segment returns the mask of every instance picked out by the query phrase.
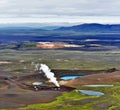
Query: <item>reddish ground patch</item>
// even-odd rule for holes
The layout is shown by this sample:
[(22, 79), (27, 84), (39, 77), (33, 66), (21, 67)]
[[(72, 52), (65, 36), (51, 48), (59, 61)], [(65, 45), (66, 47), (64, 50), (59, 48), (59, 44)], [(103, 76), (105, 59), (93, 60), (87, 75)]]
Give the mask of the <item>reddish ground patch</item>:
[(50, 49), (54, 48), (58, 48), (71, 47), (80, 47), (77, 45), (69, 44), (61, 42), (37, 42), (36, 45), (36, 47), (41, 48)]
[(66, 86), (81, 84), (92, 84), (107, 83), (116, 82), (120, 82), (120, 71), (116, 71), (116, 72), (109, 73), (107, 72), (105, 73), (93, 74), (85, 76), (70, 80), (66, 81), (61, 81), (61, 84), (68, 85)]

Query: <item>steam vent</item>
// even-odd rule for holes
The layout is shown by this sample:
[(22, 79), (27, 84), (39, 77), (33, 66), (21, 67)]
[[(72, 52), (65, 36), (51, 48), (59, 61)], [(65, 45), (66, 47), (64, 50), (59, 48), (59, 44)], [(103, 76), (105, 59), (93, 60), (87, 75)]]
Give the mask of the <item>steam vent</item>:
[[(37, 68), (37, 71), (41, 71), (45, 74), (46, 78), (48, 78), (55, 86), (54, 87), (52, 86), (53, 87), (48, 86), (44, 86), (40, 84), (42, 83), (38, 84), (38, 82), (36, 85), (36, 83), (32, 85), (27, 84), (23, 83), (21, 86), (22, 88), (31, 90), (36, 91), (48, 90), (55, 91), (62, 91), (60, 92), (65, 91), (69, 91), (67, 92), (74, 90), (75, 88), (64, 86), (62, 85), (61, 87), (59, 84), (56, 77), (55, 78), (55, 74), (52, 72), (51, 71), (49, 67), (45, 64), (39, 64), (39, 68)], [(36, 65), (35, 66), (36, 68)]]

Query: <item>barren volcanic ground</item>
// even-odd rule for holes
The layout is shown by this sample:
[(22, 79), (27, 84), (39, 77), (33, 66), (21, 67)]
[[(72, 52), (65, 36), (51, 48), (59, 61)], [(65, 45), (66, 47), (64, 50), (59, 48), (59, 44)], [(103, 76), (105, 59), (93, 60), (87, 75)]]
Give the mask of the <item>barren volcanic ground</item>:
[[(120, 78), (120, 72), (119, 68), (120, 62), (120, 51), (85, 52), (81, 51), (77, 51), (55, 50), (33, 50), (35, 51), (30, 50), (24, 51), (25, 50), (20, 51), (12, 50), (0, 50), (0, 60), (3, 64), (0, 64), (0, 109), (17, 110), (68, 110), (66, 109), (73, 110), (119, 110), (120, 104), (118, 103), (120, 98), (119, 96), (120, 82), (119, 84)], [(56, 88), (44, 75), (43, 73), (39, 73), (34, 71), (34, 63), (43, 63), (47, 64), (51, 68), (58, 80), (61, 86), (61, 89)], [(77, 90), (81, 89), (96, 90), (106, 93), (104, 96), (92, 96), (81, 94), (76, 92), (75, 89)], [(113, 87), (105, 87), (97, 88), (99, 87), (94, 88), (84, 87), (84, 84), (113, 84)], [(72, 75), (77, 75), (84, 74), (84, 76), (81, 76), (75, 79), (65, 81), (59, 78), (64, 75)], [(32, 83), (39, 81), (44, 83), (40, 86), (39, 85), (39, 90), (36, 90)], [(3, 62), (8, 62), (7, 64)]]
[[(47, 86), (41, 86), (39, 87), (44, 87), (44, 89), (41, 89), (36, 91), (33, 85), (31, 84), (28, 85), (28, 81), (31, 82), (33, 82), (35, 80), (37, 81), (38, 79), (44, 81), (45, 81), (46, 78), (42, 77), (40, 77), (40, 74), (34, 74), (22, 76), (11, 76), (6, 73), (1, 71), (0, 74), (1, 74), (0, 79), (0, 108), (12, 108), (21, 107), (25, 106), (29, 104), (48, 102), (55, 100), (55, 98), (63, 92), (69, 90), (67, 91), (75, 89), (73, 88), (61, 86), (61, 90), (55, 90), (55, 88), (53, 87), (47, 88)], [(48, 86), (50, 86), (49, 84)]]
[[(61, 71), (63, 76), (67, 72), (69, 76), (69, 72), (71, 72), (73, 74), (77, 74), (82, 71), (80, 70), (59, 70), (52, 70), (57, 73), (57, 76), (61, 85), (61, 87), (60, 90), (51, 89), (47, 88), (38, 90), (36, 91), (34, 87), (34, 86), (31, 85), (32, 82), (37, 81), (44, 81), (43, 87), (47, 87), (54, 88), (54, 85), (48, 82), (43, 74), (37, 73), (22, 75), (11, 76), (10, 74), (2, 71), (0, 73), (1, 74), (0, 79), (0, 108), (9, 108), (14, 109), (19, 107), (23, 107), (30, 104), (43, 103), (54, 101), (56, 98), (58, 96), (62, 94), (62, 92), (66, 92), (70, 91), (67, 89), (74, 90), (74, 88), (69, 87), (72, 86), (82, 84), (86, 84), (105, 83), (109, 83), (113, 82), (120, 81), (120, 75), (119, 71), (108, 73), (110, 72), (104, 71), (89, 71), (81, 70), (87, 75), (75, 79), (66, 81), (62, 81), (59, 79), (61, 75)], [(66, 86), (62, 86), (63, 85), (68, 85)], [(90, 72), (90, 74), (87, 73)], [(42, 87), (41, 85), (40, 87)]]

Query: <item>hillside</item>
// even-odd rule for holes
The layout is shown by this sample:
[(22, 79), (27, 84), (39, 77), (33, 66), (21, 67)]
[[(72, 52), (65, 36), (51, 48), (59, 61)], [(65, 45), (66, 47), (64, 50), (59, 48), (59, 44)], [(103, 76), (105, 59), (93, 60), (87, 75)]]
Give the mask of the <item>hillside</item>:
[(57, 30), (62, 31), (71, 31), (86, 32), (102, 32), (107, 33), (105, 32), (110, 33), (119, 33), (120, 31), (120, 24), (102, 24), (93, 23), (89, 24), (85, 24), (77, 25), (69, 27), (62, 27), (57, 29)]

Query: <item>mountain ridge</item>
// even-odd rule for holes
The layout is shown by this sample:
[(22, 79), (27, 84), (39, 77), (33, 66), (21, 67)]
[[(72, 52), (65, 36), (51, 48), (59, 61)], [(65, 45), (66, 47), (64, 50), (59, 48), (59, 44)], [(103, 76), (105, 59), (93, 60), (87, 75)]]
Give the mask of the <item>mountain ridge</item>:
[(87, 32), (111, 32), (109, 31), (114, 32), (120, 32), (120, 24), (105, 24), (91, 23), (84, 23), (86, 24), (82, 24), (69, 27), (61, 27), (56, 30), (63, 31), (72, 31)]

